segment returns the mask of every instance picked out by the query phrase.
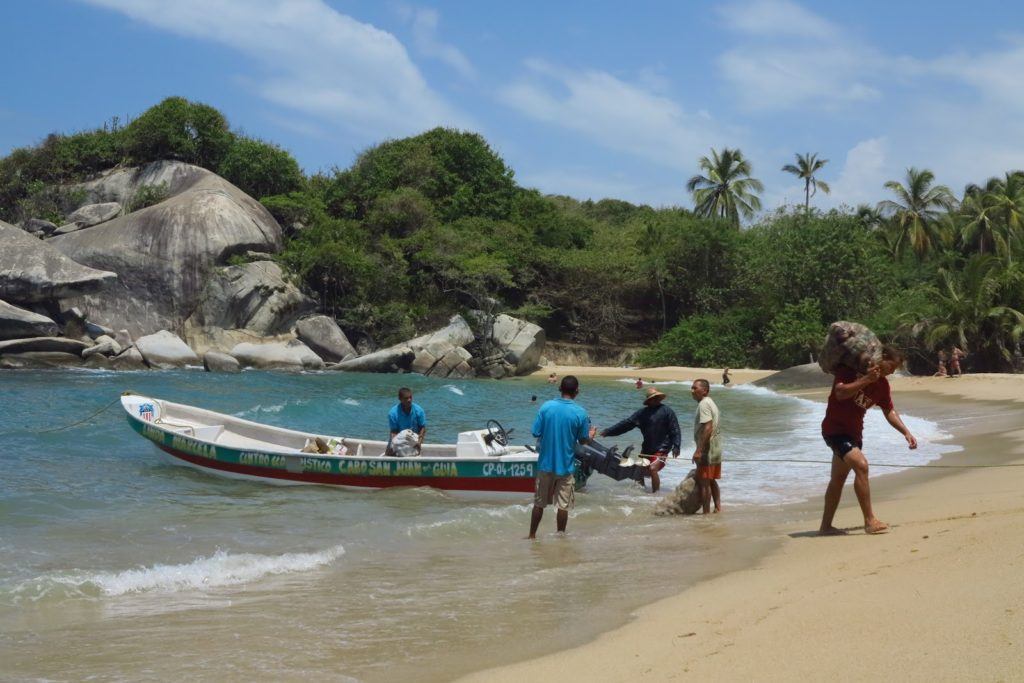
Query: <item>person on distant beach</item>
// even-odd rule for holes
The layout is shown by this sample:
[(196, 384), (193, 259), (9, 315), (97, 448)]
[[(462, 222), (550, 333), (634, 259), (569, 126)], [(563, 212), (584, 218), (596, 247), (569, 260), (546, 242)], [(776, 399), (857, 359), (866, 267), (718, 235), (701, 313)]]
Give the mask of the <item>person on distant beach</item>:
[(947, 355), (944, 349), (939, 349), (937, 353), (937, 365), (938, 363), (937, 371), (934, 376), (939, 377), (947, 377)]
[(534, 404), (537, 400), (537, 396), (535, 395), (531, 395), (531, 397), (530, 401)]
[(553, 373), (550, 373), (547, 379), (548, 383), (552, 384), (556, 383), (557, 379), (557, 376), (555, 372), (551, 372)]
[(401, 387), (398, 393), (398, 403), (390, 410), (388, 417), (390, 433), (388, 446), (384, 454), (392, 456), (393, 452), (391, 442), (400, 431), (407, 429), (413, 431), (418, 437), (416, 450), (421, 451), (427, 427), (425, 412), (418, 404), (414, 403), (412, 390), (406, 387)]
[(556, 524), (558, 533), (565, 533), (568, 514), (574, 503), (574, 452), (576, 443), (587, 443), (594, 434), (587, 411), (574, 401), (579, 392), (579, 383), (576, 377), (569, 375), (561, 379), (560, 388), (561, 397), (547, 401), (540, 407), (532, 427), (532, 435), (538, 439), (538, 454), (534, 502), (531, 517), (529, 539), (534, 539), (546, 507), (554, 503), (557, 507)]
[(844, 531), (833, 526), (833, 521), (850, 469), (855, 471), (854, 489), (863, 514), (865, 531), (869, 534), (885, 533), (889, 527), (873, 514), (868, 477), (869, 464), (862, 450), (862, 438), (864, 415), (875, 404), (881, 408), (888, 423), (904, 436), (910, 449), (917, 449), (916, 439), (902, 421), (893, 404), (888, 378), (903, 362), (902, 352), (888, 345), (882, 352), (882, 360), (876, 365), (870, 366), (866, 374), (861, 375), (846, 366), (837, 367), (822, 426), (822, 436), (833, 453), (831, 476), (825, 495), (824, 511), (819, 533), (823, 535), (845, 534)]
[(730, 370), (727, 366), (723, 371), (722, 380), (723, 386), (728, 386), (731, 381), (730, 374)]
[(691, 396), (698, 404), (694, 419), (694, 438), (696, 447), (692, 459), (697, 468), (696, 479), (701, 491), (703, 512), (708, 515), (711, 511), (711, 504), (713, 500), (715, 514), (721, 511), (720, 491), (717, 479), (721, 478), (722, 447), (719, 408), (709, 396), (710, 384), (707, 379), (697, 379), (691, 385)]
[(967, 355), (964, 351), (954, 346), (950, 353), (949, 368), (949, 375), (952, 377), (958, 377), (962, 376), (961, 364), (960, 363), (961, 359)]
[(644, 385), (643, 379), (638, 377), (635, 384), (636, 389), (642, 389)]
[(600, 432), (601, 437), (621, 435), (635, 428), (639, 428), (643, 436), (640, 455), (651, 460), (650, 467), (651, 493), (657, 492), (660, 487), (659, 471), (664, 468), (670, 451), (673, 458), (678, 457), (681, 446), (681, 436), (676, 413), (668, 406), (663, 404), (666, 395), (653, 387), (649, 387), (644, 401), (644, 407), (634, 413), (629, 417)]

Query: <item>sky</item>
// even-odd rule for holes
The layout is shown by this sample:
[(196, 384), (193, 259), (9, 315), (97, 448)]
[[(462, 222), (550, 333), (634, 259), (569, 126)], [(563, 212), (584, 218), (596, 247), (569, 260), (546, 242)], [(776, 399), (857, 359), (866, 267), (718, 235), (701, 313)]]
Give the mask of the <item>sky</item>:
[(972, 2), (731, 0), (672, 2), (436, 2), (309, 0), (29, 0), (0, 3), (7, 65), (0, 80), (0, 154), (39, 142), (46, 134), (95, 128), (115, 116), (125, 122), (168, 96), (182, 96), (222, 110), (234, 129), (288, 148), (308, 173), (348, 167), (360, 152), (380, 142), (444, 126), (479, 132), (511, 167), (521, 185), (584, 199), (616, 198), (656, 206), (693, 206), (684, 184), (712, 148), (740, 148), (765, 186), (764, 209), (803, 202), (803, 183), (780, 170), (799, 153), (812, 152), (829, 161), (819, 175), (833, 190), (811, 200), (822, 208), (887, 199), (885, 181), (904, 178), (907, 167), (929, 168), (958, 195), (965, 184), (1024, 167), (1024, 4), (977, 0)]

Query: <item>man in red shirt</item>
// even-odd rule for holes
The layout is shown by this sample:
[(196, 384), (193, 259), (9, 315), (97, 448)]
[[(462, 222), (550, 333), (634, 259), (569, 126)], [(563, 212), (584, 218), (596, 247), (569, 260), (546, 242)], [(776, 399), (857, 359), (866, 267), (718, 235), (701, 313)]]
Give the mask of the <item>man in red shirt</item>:
[(826, 491), (824, 510), (820, 531), (821, 535), (834, 535), (846, 532), (833, 526), (833, 521), (850, 469), (855, 473), (854, 489), (863, 514), (866, 534), (886, 533), (888, 526), (874, 515), (871, 504), (868, 478), (869, 464), (862, 450), (863, 419), (866, 411), (876, 404), (880, 407), (890, 425), (905, 437), (911, 450), (917, 447), (916, 439), (902, 421), (892, 402), (890, 385), (886, 377), (894, 372), (903, 362), (902, 354), (894, 348), (888, 346), (883, 350), (882, 359), (877, 365), (871, 366), (865, 376), (843, 366), (837, 369), (822, 426), (822, 436), (833, 452), (831, 478)]

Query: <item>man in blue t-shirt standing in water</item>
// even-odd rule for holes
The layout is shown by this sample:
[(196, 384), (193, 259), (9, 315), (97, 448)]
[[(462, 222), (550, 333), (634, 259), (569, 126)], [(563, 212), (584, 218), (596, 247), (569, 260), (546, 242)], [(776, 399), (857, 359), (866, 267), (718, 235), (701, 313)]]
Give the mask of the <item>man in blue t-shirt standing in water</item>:
[(579, 391), (579, 383), (576, 377), (570, 375), (563, 378), (560, 385), (561, 398), (547, 401), (540, 408), (533, 424), (532, 433), (538, 440), (539, 457), (537, 463), (534, 505), (532, 510), (529, 539), (534, 539), (543, 515), (544, 508), (557, 501), (556, 523), (558, 532), (564, 533), (567, 525), (568, 513), (574, 502), (574, 451), (576, 443), (585, 443), (592, 438), (595, 430), (591, 428), (589, 417), (585, 409), (574, 401)]
[(391, 455), (392, 448), (391, 444), (396, 435), (402, 430), (409, 429), (419, 437), (416, 447), (417, 451), (421, 450), (425, 436), (427, 424), (424, 410), (417, 404), (413, 402), (413, 395), (411, 389), (402, 386), (398, 393), (398, 403), (392, 407), (388, 416), (390, 435), (387, 449), (387, 453)]

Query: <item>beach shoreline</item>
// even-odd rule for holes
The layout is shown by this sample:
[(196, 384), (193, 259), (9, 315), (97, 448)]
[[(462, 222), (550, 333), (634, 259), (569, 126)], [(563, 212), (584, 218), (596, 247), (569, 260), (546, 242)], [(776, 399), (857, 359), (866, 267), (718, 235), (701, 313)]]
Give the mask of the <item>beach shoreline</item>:
[[(872, 473), (872, 494), (879, 516), (893, 525), (893, 532), (876, 538), (863, 535), (852, 485), (847, 487), (836, 521), (851, 531), (846, 537), (820, 538), (815, 533), (820, 515), (820, 500), (787, 506), (792, 518), (777, 528), (781, 543), (749, 567), (704, 581), (633, 612), (628, 622), (579, 647), (471, 674), (464, 681), (517, 681), (527, 677), (562, 674), (602, 681), (663, 680), (703, 676), (730, 679), (780, 680), (803, 674), (861, 680), (896, 676), (909, 680), (1010, 679), (1019, 675), (1019, 649), (1024, 637), (1024, 588), (1019, 578), (1024, 565), (1018, 531), (1024, 521), (1024, 467), (965, 469), (911, 469), (881, 478)], [(944, 455), (937, 465), (1024, 464), (1024, 376), (986, 374), (959, 378), (895, 377), (892, 384), (898, 408), (938, 422), (964, 450)], [(581, 377), (641, 377), (658, 381), (720, 377), (721, 369), (681, 368), (632, 369), (548, 366), (534, 374), (576, 374)], [(733, 381), (738, 384), (767, 377), (771, 371), (732, 370)], [(806, 399), (825, 400), (827, 389), (793, 391)]]

